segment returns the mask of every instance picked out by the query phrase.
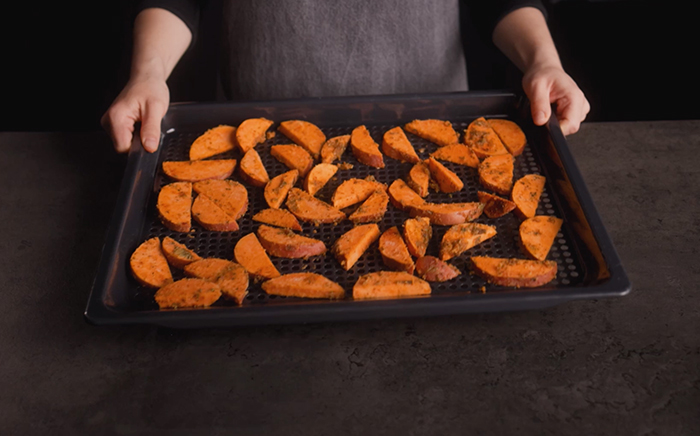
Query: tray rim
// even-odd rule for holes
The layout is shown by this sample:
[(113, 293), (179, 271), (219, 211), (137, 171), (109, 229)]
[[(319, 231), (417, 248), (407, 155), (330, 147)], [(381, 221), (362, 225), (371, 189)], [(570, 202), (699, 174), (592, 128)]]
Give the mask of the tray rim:
[[(107, 276), (112, 268), (110, 260), (114, 258), (125, 230), (125, 222), (133, 207), (144, 207), (130, 202), (145, 159), (157, 159), (160, 151), (150, 154), (144, 151), (138, 135), (134, 137), (120, 189), (101, 253), (100, 260), (84, 313), (87, 322), (94, 325), (117, 325), (148, 324), (178, 328), (210, 327), (340, 321), (367, 319), (444, 315), (524, 310), (542, 308), (580, 299), (594, 299), (627, 295), (631, 291), (632, 285), (594, 203), (554, 113), (546, 126), (558, 155), (605, 262), (610, 275), (606, 281), (590, 286), (574, 286), (563, 289), (537, 289), (519, 290), (517, 298), (509, 291), (482, 294), (448, 295), (437, 298), (404, 298), (384, 300), (355, 301), (337, 304), (299, 304), (276, 306), (247, 306), (233, 310), (229, 308), (215, 308), (188, 310), (130, 312), (111, 308), (104, 301), (107, 285)], [(471, 91), (449, 93), (382, 95), (300, 99), (267, 101), (180, 103), (171, 103), (168, 114), (192, 107), (200, 109), (228, 107), (272, 106), (329, 103), (364, 103), (414, 100), (479, 98), (488, 97), (525, 98), (509, 91)], [(169, 119), (167, 113), (163, 125)], [(166, 133), (161, 133), (162, 140)]]

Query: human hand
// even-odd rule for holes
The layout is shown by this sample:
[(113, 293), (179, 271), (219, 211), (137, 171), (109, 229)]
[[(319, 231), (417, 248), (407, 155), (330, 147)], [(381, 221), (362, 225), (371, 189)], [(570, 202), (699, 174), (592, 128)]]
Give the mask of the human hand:
[(145, 150), (152, 153), (157, 150), (160, 139), (160, 131), (161, 121), (167, 111), (169, 103), (169, 91), (165, 81), (158, 79), (141, 79), (129, 81), (101, 119), (102, 126), (111, 136), (115, 150), (121, 154), (130, 150), (136, 122), (141, 121), (140, 139)]
[(590, 110), (590, 104), (581, 90), (576, 83), (561, 67), (555, 66), (535, 67), (526, 72), (522, 82), (524, 91), (530, 100), (533, 121), (537, 125), (544, 125), (549, 119), (551, 115), (551, 103), (556, 103), (556, 112), (563, 134), (567, 135), (575, 133), (579, 130), (580, 124), (586, 117)]

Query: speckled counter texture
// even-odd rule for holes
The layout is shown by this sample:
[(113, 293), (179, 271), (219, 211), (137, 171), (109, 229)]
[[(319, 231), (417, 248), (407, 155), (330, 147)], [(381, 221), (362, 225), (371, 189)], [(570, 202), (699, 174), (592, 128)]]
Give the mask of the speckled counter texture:
[(0, 266), (2, 302), (0, 325), (0, 435), (407, 435), (700, 435), (700, 177), (700, 121), (586, 124), (569, 141), (597, 206), (634, 286), (626, 298), (568, 303), (544, 311), (327, 324), (189, 331), (175, 331), (151, 327), (93, 327), (84, 322), (83, 313), (125, 163), (124, 157), (113, 155), (105, 134), (0, 134), (0, 181), (4, 189), (0, 201)]

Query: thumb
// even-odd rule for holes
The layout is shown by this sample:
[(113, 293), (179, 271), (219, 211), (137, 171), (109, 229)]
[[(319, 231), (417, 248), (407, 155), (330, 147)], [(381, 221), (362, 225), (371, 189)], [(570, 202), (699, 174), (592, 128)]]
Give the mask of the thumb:
[(529, 97), (531, 102), (531, 109), (533, 121), (538, 126), (544, 125), (549, 119), (551, 115), (550, 90), (545, 81), (538, 81), (532, 84)]
[(161, 129), (160, 128), (162, 119), (165, 114), (165, 109), (160, 104), (147, 101), (145, 105), (145, 110), (142, 119), (142, 124), (140, 133), (141, 141), (145, 150), (149, 152), (155, 152), (158, 147), (160, 140)]

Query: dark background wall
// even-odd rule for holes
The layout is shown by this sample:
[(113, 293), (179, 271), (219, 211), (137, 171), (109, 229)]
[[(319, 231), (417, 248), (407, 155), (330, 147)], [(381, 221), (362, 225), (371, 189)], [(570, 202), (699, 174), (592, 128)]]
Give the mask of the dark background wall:
[[(57, 2), (16, 4), (8, 9), (2, 20), (2, 54), (0, 108), (0, 130), (51, 130), (74, 131), (98, 129), (100, 117), (127, 80), (131, 41), (130, 31), (136, 0), (75, 1), (69, 5)], [(592, 104), (589, 121), (675, 119), (700, 119), (700, 106), (695, 101), (700, 95), (695, 60), (698, 40), (690, 2), (620, 0), (616, 1), (548, 0), (549, 24), (566, 69), (577, 80)], [(174, 72), (170, 80), (172, 101), (211, 101), (215, 94), (217, 16), (215, 0), (203, 17), (202, 34)], [(469, 26), (465, 32), (471, 89), (488, 89), (518, 87), (519, 75), (485, 39)]]

